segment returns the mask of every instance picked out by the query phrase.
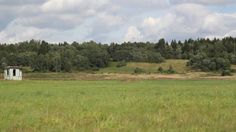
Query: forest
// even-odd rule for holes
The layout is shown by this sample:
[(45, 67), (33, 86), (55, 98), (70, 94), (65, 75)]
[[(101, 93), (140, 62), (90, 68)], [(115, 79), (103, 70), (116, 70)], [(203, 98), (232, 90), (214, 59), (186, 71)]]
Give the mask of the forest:
[(210, 71), (224, 71), (231, 72), (231, 64), (236, 64), (236, 38), (227, 37), (222, 39), (198, 39), (196, 40), (190, 39), (183, 41), (179, 41), (173, 40), (169, 42), (164, 39), (160, 39), (157, 43), (149, 42), (125, 42), (120, 44), (116, 43), (107, 44), (97, 43), (93, 41), (80, 43), (76, 42), (70, 43), (66, 42), (62, 43), (49, 43), (45, 41), (37, 40), (33, 40), (11, 44), (6, 44), (4, 43), (0, 44), (0, 69), (3, 69), (7, 66), (18, 66), (27, 67), (32, 72), (70, 72), (76, 70), (82, 71), (85, 70), (95, 70), (95, 71), (108, 66), (110, 62), (140, 62), (159, 63), (163, 62), (167, 59), (185, 59), (189, 60), (187, 66), (191, 67), (193, 70)]

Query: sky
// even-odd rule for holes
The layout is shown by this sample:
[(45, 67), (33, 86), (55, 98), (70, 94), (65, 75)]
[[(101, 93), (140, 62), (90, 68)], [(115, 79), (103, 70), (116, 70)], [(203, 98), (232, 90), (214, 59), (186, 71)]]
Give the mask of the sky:
[(236, 0), (0, 0), (0, 43), (12, 43), (34, 39), (41, 40), (45, 40), (51, 42), (62, 42), (66, 41), (71, 42), (75, 41), (80, 42), (88, 41), (92, 40), (98, 42), (105, 43), (131, 41), (131, 42), (142, 41), (157, 42), (160, 38), (164, 38), (167, 40), (182, 40), (191, 38), (195, 39), (200, 38), (222, 38), (228, 36), (236, 37)]

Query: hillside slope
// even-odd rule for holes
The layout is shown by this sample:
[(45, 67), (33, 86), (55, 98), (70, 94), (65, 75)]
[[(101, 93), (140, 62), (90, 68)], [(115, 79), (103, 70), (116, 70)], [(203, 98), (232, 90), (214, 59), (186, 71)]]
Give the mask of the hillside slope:
[(109, 67), (101, 69), (98, 73), (133, 73), (136, 67), (141, 68), (145, 70), (145, 72), (150, 73), (156, 73), (159, 67), (161, 67), (166, 70), (171, 66), (173, 67), (176, 72), (181, 74), (183, 73), (187, 73), (190, 69), (186, 66), (187, 60), (176, 60), (170, 59), (172, 60), (167, 60), (163, 63), (151, 63), (135, 62), (131, 62), (127, 63), (127, 66), (121, 67), (120, 68), (116, 67), (117, 63), (118, 62), (115, 62), (111, 63)]

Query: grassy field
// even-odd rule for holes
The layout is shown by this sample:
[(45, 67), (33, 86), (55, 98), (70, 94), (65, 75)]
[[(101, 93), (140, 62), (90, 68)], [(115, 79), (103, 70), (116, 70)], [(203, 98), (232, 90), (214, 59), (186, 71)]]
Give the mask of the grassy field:
[(166, 60), (165, 62), (157, 64), (158, 63), (149, 63), (135, 62), (131, 62), (127, 64), (127, 66), (122, 67), (118, 68), (116, 67), (117, 63), (115, 62), (111, 63), (109, 67), (102, 69), (97, 73), (134, 73), (134, 69), (137, 67), (144, 69), (148, 74), (148, 72), (152, 73), (156, 73), (158, 69), (160, 66), (164, 69), (167, 70), (171, 65), (174, 68), (177, 73), (185, 73), (189, 71), (189, 68), (186, 66), (187, 60)]
[(165, 80), (153, 81), (148, 81), (22, 81), (18, 82), (14, 81), (0, 81), (0, 132), (8, 131), (13, 132), (20, 131), (24, 132), (39, 131), (53, 131), (57, 132), (64, 131), (93, 131), (97, 132), (102, 131), (155, 131), (210, 131), (219, 132), (223, 131), (232, 132), (236, 130), (236, 82), (228, 80), (221, 81), (217, 80), (200, 80), (196, 81), (192, 80), (181, 81), (173, 80)]

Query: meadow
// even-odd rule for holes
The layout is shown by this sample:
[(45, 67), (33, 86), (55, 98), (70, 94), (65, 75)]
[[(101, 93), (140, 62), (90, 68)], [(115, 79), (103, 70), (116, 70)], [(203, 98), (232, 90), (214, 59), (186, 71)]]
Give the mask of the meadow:
[(97, 132), (102, 131), (125, 131), (129, 132), (134, 131), (193, 131), (199, 132), (200, 131), (225, 131), (230, 132), (236, 130), (236, 81), (224, 80), (160, 80), (126, 81), (53, 81), (38, 81), (27, 80), (23, 81), (0, 81), (0, 131), (14, 132), (21, 131), (25, 132), (38, 131), (53, 131), (57, 132), (64, 131), (93, 131)]
[(176, 72), (181, 74), (186, 73), (190, 71), (190, 68), (186, 66), (187, 60), (185, 60), (169, 59), (162, 63), (154, 63), (136, 62), (129, 62), (128, 61), (127, 66), (121, 67), (119, 68), (115, 66), (117, 66), (117, 62), (112, 62), (107, 68), (103, 68), (98, 71), (97, 73), (124, 73), (128, 74), (133, 73), (136, 67), (141, 68), (147, 73), (157, 73), (159, 67), (161, 67), (166, 70), (171, 66), (173, 67)]

